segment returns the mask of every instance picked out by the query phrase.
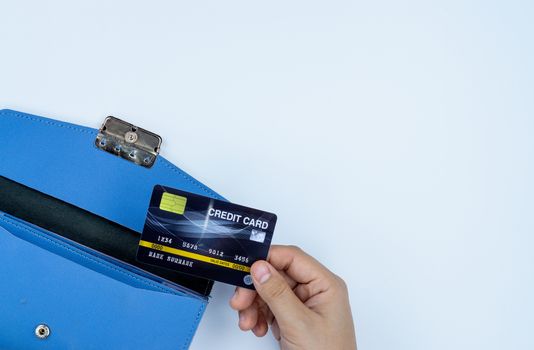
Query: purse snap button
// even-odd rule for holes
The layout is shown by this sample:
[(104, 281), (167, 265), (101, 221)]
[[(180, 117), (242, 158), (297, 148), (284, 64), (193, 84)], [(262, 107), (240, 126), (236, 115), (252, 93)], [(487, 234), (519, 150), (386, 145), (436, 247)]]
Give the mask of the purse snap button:
[(50, 329), (47, 325), (43, 324), (41, 324), (37, 326), (35, 330), (35, 335), (40, 339), (46, 339), (50, 334)]

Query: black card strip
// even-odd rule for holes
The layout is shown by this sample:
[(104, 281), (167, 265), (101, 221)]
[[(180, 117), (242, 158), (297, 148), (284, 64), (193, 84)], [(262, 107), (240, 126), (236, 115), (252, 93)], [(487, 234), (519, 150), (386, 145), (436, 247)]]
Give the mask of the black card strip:
[(8, 214), (52, 232), (90, 248), (120, 260), (192, 290), (205, 296), (209, 296), (214, 281), (192, 276), (139, 262), (136, 259), (136, 253), (140, 237), (140, 233), (125, 227), (75, 206), (0, 176), (0, 210)]

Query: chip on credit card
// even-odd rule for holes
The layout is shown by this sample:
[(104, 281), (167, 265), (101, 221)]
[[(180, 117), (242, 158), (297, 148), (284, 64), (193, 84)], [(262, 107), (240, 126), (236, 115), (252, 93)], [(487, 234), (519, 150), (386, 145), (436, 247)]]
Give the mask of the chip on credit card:
[(275, 214), (159, 185), (156, 185), (153, 191), (144, 228), (137, 252), (138, 261), (250, 289), (254, 289), (249, 267), (256, 261), (267, 258), (277, 218)]

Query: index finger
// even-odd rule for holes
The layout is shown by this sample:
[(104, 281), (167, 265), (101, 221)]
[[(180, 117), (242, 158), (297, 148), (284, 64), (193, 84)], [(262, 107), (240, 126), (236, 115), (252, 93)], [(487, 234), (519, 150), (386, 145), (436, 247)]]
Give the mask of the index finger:
[[(237, 287), (234, 294), (230, 301), (230, 305), (233, 309), (238, 311), (243, 310), (251, 306), (255, 299), (257, 295), (256, 291), (241, 287)], [(298, 283), (290, 277), (283, 271), (281, 271), (281, 274), (291, 288), (294, 288)]]
[(268, 259), (269, 263), (278, 270), (284, 271), (287, 275), (298, 283), (305, 284), (311, 283), (312, 281), (324, 279), (330, 280), (333, 276), (333, 273), (315, 259), (298, 247), (294, 246), (273, 245), (270, 249)]
[(257, 294), (256, 291), (240, 287), (237, 287), (233, 296), (230, 301), (230, 305), (233, 309), (238, 311), (243, 310), (251, 306)]

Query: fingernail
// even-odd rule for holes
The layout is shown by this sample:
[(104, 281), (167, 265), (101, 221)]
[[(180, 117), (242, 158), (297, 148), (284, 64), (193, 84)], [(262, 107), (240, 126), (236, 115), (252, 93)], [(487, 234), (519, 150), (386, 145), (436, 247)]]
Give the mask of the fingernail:
[(253, 277), (261, 284), (265, 283), (269, 278), (270, 278), (271, 274), (268, 267), (265, 263), (259, 263), (255, 265), (253, 270), (252, 271)]
[(244, 314), (240, 312), (239, 315), (239, 321), (242, 325), (243, 324), (246, 318)]

